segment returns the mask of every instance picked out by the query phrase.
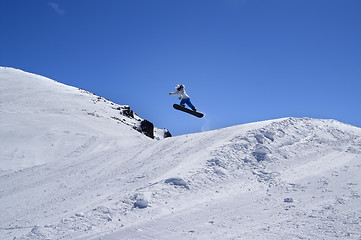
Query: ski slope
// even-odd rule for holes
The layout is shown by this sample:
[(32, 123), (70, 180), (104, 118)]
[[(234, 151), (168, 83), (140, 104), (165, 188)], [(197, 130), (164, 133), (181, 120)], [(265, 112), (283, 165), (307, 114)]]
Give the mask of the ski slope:
[(155, 141), (136, 130), (140, 117), (129, 118), (119, 114), (119, 105), (85, 91), (64, 85), (40, 76), (8, 68), (0, 68), (0, 109), (1, 113), (0, 130), (0, 239), (245, 239), (361, 239), (361, 129), (333, 120), (302, 118), (285, 118), (241, 125), (212, 131), (167, 138), (162, 138), (160, 133)]
[[(135, 114), (132, 118), (122, 113), (130, 108), (126, 105), (118, 105), (84, 90), (62, 84), (47, 78), (15, 69), (1, 67), (0, 72), (0, 109), (2, 117), (0, 124), (0, 133), (3, 137), (0, 141), (0, 149), (3, 157), (0, 170), (15, 170), (42, 164), (52, 161), (59, 161), (69, 157), (92, 147), (100, 148), (96, 140), (107, 138), (108, 143), (122, 139), (121, 144), (132, 144), (133, 141), (128, 141), (129, 138), (143, 138), (137, 134), (133, 134), (134, 130), (139, 131), (142, 119)], [(155, 137), (160, 140), (166, 130), (155, 128)]]

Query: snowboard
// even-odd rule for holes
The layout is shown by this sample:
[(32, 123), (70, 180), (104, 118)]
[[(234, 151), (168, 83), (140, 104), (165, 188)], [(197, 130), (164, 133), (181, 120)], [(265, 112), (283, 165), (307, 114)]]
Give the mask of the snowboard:
[(185, 107), (180, 106), (182, 105), (174, 104), (173, 107), (178, 110), (188, 113), (195, 116), (199, 118), (201, 118), (205, 115), (204, 114), (196, 111), (194, 111)]

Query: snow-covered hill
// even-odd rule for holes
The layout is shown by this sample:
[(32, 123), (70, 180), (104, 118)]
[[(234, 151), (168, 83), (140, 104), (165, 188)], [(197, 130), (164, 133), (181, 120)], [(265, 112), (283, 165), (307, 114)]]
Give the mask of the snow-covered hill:
[[(125, 124), (113, 119), (109, 109), (110, 102), (69, 87), (45, 79), (40, 83), (42, 90), (34, 86), (40, 77), (10, 69), (0, 69), (1, 119), (0, 164), (2, 171), (0, 175), (0, 239), (266, 239), (361, 239), (361, 129), (332, 120), (286, 118), (242, 125), (206, 132), (163, 139), (155, 141), (129, 127), (131, 118)], [(20, 80), (25, 76), (33, 79), (33, 83), (23, 84)], [(19, 75), (17, 85), (8, 80), (15, 74)], [(58, 101), (56, 96), (69, 96)], [(89, 99), (96, 102), (87, 105)]]
[(35, 74), (27, 73), (17, 69), (0, 67), (0, 109), (1, 113), (0, 132), (1, 137), (0, 144), (1, 160), (0, 170), (14, 170), (45, 163), (49, 161), (59, 161), (83, 151), (91, 151), (92, 147), (99, 147), (99, 140), (106, 138), (110, 141), (130, 138), (134, 136), (142, 138), (139, 134), (133, 134), (134, 129), (152, 138), (160, 139), (170, 135), (167, 130), (154, 128), (150, 122), (140, 118), (126, 105), (118, 105), (106, 99), (86, 91), (65, 85)]

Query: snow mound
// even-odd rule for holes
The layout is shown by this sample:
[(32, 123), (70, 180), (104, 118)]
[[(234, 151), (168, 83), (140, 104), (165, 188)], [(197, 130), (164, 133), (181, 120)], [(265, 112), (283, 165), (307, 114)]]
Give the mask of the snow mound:
[(135, 202), (134, 203), (134, 207), (136, 208), (140, 208), (140, 209), (148, 207), (148, 202), (145, 196), (141, 194), (136, 194), (134, 197)]
[(179, 177), (174, 177), (176, 178), (169, 178), (165, 180), (165, 183), (174, 185), (175, 186), (181, 186), (187, 189), (189, 189), (189, 188), (186, 181), (183, 179)]

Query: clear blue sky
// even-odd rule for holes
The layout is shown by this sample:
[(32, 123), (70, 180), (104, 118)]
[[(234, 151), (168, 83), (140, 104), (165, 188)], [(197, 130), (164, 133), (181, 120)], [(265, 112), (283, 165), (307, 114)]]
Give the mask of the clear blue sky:
[[(2, 0), (0, 10), (0, 66), (9, 66), (46, 76), (63, 83), (88, 90), (120, 104), (129, 105), (139, 115), (161, 128), (167, 128), (175, 135), (214, 129), (251, 122), (291, 116), (296, 117), (330, 118), (361, 127), (361, 0), (134, 0), (108, 0), (104, 1), (82, 0)], [(172, 104), (178, 102), (177, 97), (168, 95), (177, 83), (186, 85), (186, 90), (197, 109), (207, 115), (202, 120), (173, 109)]]

